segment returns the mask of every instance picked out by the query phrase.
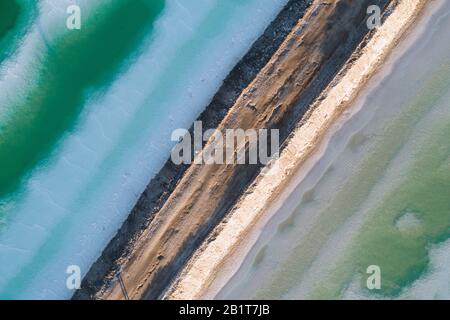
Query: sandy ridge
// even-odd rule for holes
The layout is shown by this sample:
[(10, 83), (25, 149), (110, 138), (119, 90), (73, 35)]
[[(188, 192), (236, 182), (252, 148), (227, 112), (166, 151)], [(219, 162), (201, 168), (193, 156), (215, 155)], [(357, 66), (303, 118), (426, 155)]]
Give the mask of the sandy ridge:
[[(233, 209), (226, 222), (218, 226), (214, 236), (200, 248), (189, 262), (175, 283), (166, 295), (165, 299), (187, 299), (212, 298), (220, 289), (222, 284), (237, 270), (238, 264), (231, 262), (245, 251), (242, 247), (249, 247), (248, 238), (258, 221), (270, 211), (271, 205), (276, 200), (295, 173), (313, 151), (335, 119), (340, 115), (354, 98), (367, 81), (377, 70), (407, 30), (419, 15), (426, 4), (427, 0), (400, 0), (383, 24), (373, 35), (365, 47), (360, 50), (338, 77), (339, 81), (333, 82), (310, 110), (306, 121), (296, 129), (282, 153), (280, 159), (276, 160), (267, 171), (256, 179), (248, 192), (244, 195)], [(220, 271), (221, 277), (216, 278)]]
[[(287, 131), (302, 111), (297, 101), (308, 101), (329, 84), (330, 79), (351, 54), (359, 42), (360, 37), (368, 33), (365, 24), (365, 10), (374, 1), (362, 0), (356, 2), (349, 0), (330, 1), (326, 0), (316, 0), (305, 16), (294, 29), (274, 56), (249, 87), (241, 95), (220, 125), (219, 130), (238, 128), (279, 128)], [(224, 216), (253, 179), (260, 167), (253, 165), (191, 165), (184, 176), (145, 232), (137, 239), (131, 253), (121, 264), (123, 281), (131, 299), (149, 299), (158, 298), (203, 240)], [(99, 297), (105, 299), (122, 299), (123, 294), (117, 282)], [(203, 150), (207, 152), (211, 145), (209, 142)], [(383, 0), (378, 0), (377, 3), (387, 3)]]
[[(75, 292), (73, 299), (94, 299), (118, 280), (115, 276), (123, 263), (133, 250), (139, 237), (147, 228), (173, 191), (188, 169), (188, 165), (178, 166), (168, 159), (157, 175), (153, 177), (117, 233), (104, 249), (83, 279), (81, 289)], [(289, 0), (286, 5), (279, 13), (265, 30), (263, 34), (254, 42), (249, 50), (230, 72), (223, 82), (211, 101), (197, 119), (203, 123), (204, 129), (217, 128), (241, 93), (254, 79), (260, 71), (268, 62), (300, 18), (302, 17), (313, 0)], [(190, 133), (194, 132), (191, 126)]]

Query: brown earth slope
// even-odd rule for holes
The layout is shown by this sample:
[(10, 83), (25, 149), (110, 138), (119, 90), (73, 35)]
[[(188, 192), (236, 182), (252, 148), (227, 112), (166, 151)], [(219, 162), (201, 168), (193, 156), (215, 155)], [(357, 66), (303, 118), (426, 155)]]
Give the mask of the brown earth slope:
[[(282, 141), (287, 137), (313, 100), (330, 81), (368, 32), (365, 22), (367, 6), (378, 3), (383, 7), (389, 1), (357, 0), (316, 0), (276, 53), (255, 79), (242, 93), (219, 126), (219, 130), (238, 128), (247, 129), (270, 128), (280, 128)], [(139, 238), (130, 254), (122, 263), (122, 277), (130, 299), (159, 298), (164, 291), (199, 244), (223, 217), (259, 171), (259, 165), (191, 165), (187, 171), (147, 229)], [(103, 292), (99, 297), (109, 299), (123, 299), (123, 293), (118, 283), (114, 283), (112, 288)], [(205, 150), (211, 147), (211, 143), (207, 143)]]

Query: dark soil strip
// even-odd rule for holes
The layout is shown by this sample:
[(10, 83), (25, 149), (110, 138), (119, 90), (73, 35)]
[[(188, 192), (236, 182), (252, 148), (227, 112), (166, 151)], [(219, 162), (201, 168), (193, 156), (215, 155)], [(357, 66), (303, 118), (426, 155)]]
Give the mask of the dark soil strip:
[[(328, 27), (323, 30), (328, 40), (321, 43), (320, 50), (323, 56), (328, 58), (319, 65), (313, 80), (303, 88), (295, 106), (289, 109), (273, 127), (280, 129), (280, 135), (281, 143), (285, 142), (292, 130), (304, 121), (304, 116), (313, 102), (331, 82), (346, 63), (357, 48), (365, 45), (369, 30), (366, 24), (366, 10), (369, 5), (377, 4), (383, 9), (391, 0), (341, 0), (337, 5), (337, 10), (327, 21)], [(241, 165), (236, 167), (233, 173), (221, 175), (217, 170), (218, 175), (223, 178), (226, 190), (220, 197), (220, 201), (212, 198), (208, 206), (213, 208), (211, 215), (198, 226), (194, 228), (195, 232), (189, 233), (181, 247), (177, 248), (178, 255), (156, 267), (150, 276), (144, 296), (145, 299), (160, 299), (190, 257), (214, 229), (223, 219), (239, 198), (251, 184), (261, 168), (257, 165)], [(171, 239), (166, 239), (166, 243), (161, 243), (161, 247), (167, 246)], [(235, 114), (235, 119), (240, 119), (242, 115)], [(178, 228), (183, 228), (179, 225), (173, 225), (174, 230)], [(178, 206), (173, 213), (178, 214)], [(195, 215), (200, 214), (196, 209)], [(270, 125), (264, 128), (273, 128)], [(171, 245), (180, 245), (172, 242)]]

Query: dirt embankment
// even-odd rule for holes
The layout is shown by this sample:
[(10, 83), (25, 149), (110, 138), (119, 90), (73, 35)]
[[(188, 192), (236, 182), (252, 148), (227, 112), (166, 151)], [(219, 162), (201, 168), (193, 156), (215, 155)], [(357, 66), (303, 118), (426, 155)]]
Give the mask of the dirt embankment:
[[(338, 72), (368, 32), (365, 21), (367, 6), (374, 4), (384, 7), (388, 0), (339, 0), (331, 1), (317, 0), (312, 4), (304, 18), (300, 20), (278, 50), (249, 86), (244, 90), (218, 127), (221, 131), (238, 128), (244, 129), (275, 128), (280, 129), (282, 142), (286, 139), (313, 101)], [(139, 235), (128, 249), (128, 254), (118, 261), (121, 268), (123, 281), (130, 299), (157, 298), (162, 295), (176, 275), (213, 228), (217, 225), (253, 180), (261, 168), (257, 165), (192, 165), (187, 170), (161, 208), (154, 216), (146, 229)], [(120, 299), (124, 297), (118, 282), (113, 282), (111, 288), (101, 292), (100, 297), (106, 299)], [(210, 149), (212, 143), (207, 143), (203, 151)]]
[[(153, 219), (155, 215), (162, 207), (186, 171), (189, 166), (185, 165), (175, 166), (170, 158), (155, 177), (151, 180), (127, 219), (96, 262), (92, 266), (82, 282), (82, 288), (74, 294), (73, 299), (92, 299), (115, 281), (114, 275), (133, 250), (137, 240)], [(255, 78), (259, 71), (264, 67), (314, 0), (290, 0), (280, 13), (268, 27), (263, 34), (252, 46), (248, 52), (243, 58), (233, 69), (227, 77), (211, 102), (197, 120), (202, 121), (204, 130), (218, 126), (241, 93)]]
[(351, 108), (352, 102), (382, 65), (392, 51), (408, 32), (411, 26), (418, 22), (427, 5), (427, 0), (403, 0), (399, 2), (392, 2), (383, 15), (383, 24), (366, 38), (367, 43), (359, 47), (334, 79), (314, 102), (303, 119), (304, 123), (298, 126), (289, 137), (279, 158), (272, 161), (264, 175), (260, 174), (242, 196), (223, 220), (212, 232), (190, 259), (166, 293), (163, 299), (213, 299), (237, 271), (246, 255), (257, 240), (263, 227), (287, 199), (290, 193), (307, 174), (313, 163), (317, 160), (333, 133), (333, 126), (343, 113)]

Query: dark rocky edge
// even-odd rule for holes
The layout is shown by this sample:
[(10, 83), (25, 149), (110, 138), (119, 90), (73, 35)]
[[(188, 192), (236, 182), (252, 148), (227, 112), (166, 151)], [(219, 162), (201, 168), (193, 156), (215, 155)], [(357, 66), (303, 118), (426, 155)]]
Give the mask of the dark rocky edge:
[[(96, 294), (116, 280), (115, 275), (119, 269), (123, 258), (129, 254), (134, 242), (152, 221), (155, 213), (159, 211), (182, 177), (187, 169), (187, 165), (176, 166), (168, 159), (164, 166), (150, 182), (126, 220), (83, 279), (81, 289), (75, 292), (72, 299), (95, 299)], [(204, 130), (217, 127), (241, 93), (254, 79), (259, 72), (267, 63), (289, 33), (314, 0), (290, 0), (279, 14), (268, 27), (260, 38), (255, 42), (247, 53), (228, 75), (210, 103), (197, 120), (202, 121)]]

